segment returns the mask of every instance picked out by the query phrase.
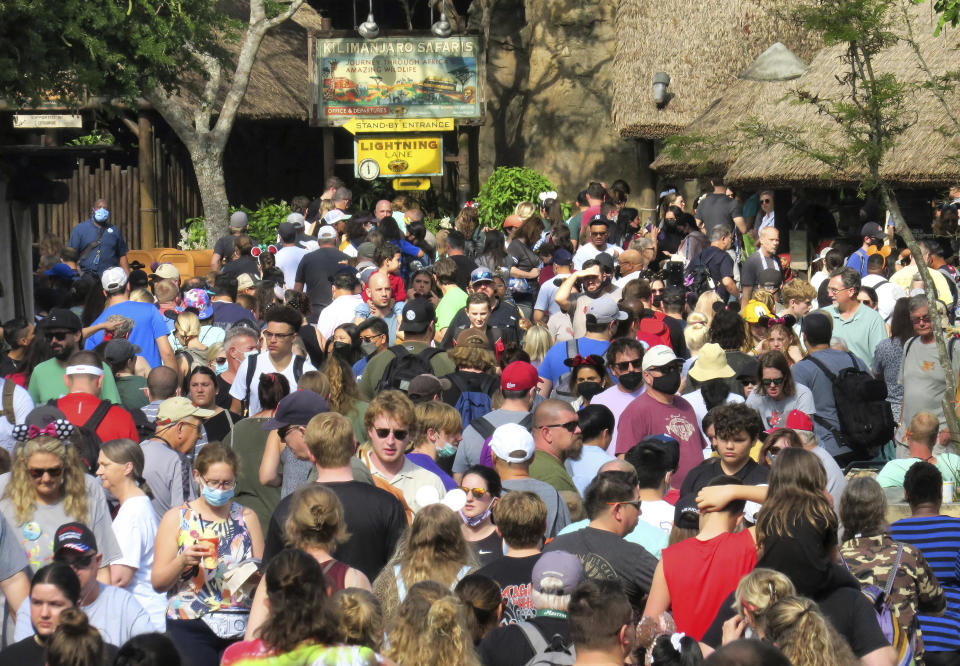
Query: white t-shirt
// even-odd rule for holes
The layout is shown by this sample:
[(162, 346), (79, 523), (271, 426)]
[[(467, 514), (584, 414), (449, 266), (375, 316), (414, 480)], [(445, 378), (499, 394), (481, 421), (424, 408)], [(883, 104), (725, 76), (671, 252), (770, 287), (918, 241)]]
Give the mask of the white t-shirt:
[(131, 497), (121, 505), (113, 522), (112, 527), (123, 555), (115, 563), (136, 569), (132, 580), (127, 588), (147, 612), (155, 630), (162, 633), (165, 629), (165, 614), (167, 605), (165, 596), (155, 591), (151, 582), (151, 574), (154, 558), (154, 542), (158, 527), (158, 520), (150, 499), (145, 496)]
[(284, 275), (285, 289), (294, 289), (295, 280), (297, 269), (303, 256), (307, 254), (308, 250), (297, 246), (284, 246), (279, 249), (275, 255), (275, 260), (276, 266), (282, 270)]
[[(262, 352), (255, 355), (257, 365), (250, 383), (251, 394), (249, 398), (249, 414), (255, 414), (262, 410), (259, 400), (257, 388), (262, 374), (279, 373), (286, 377), (290, 385), (292, 391), (296, 390), (297, 380), (294, 374), (294, 369), (296, 357), (292, 356), (286, 367), (281, 371), (274, 367), (268, 352)], [(236, 376), (230, 390), (230, 396), (241, 401), (247, 399), (247, 389), (246, 382), (248, 362), (254, 355), (250, 355), (242, 362), (237, 371)], [(303, 372), (311, 371), (316, 369), (308, 358), (304, 358)]]
[(354, 322), (356, 308), (363, 303), (362, 298), (359, 294), (340, 295), (321, 311), (317, 321), (316, 327), (323, 340), (329, 339), (337, 327), (346, 323)]
[[(6, 381), (10, 381), (15, 385), (13, 396), (14, 423), (26, 423), (26, 417), (34, 407), (34, 403), (28, 391), (11, 380), (6, 380), (0, 377), (0, 392)], [(0, 446), (12, 454), (14, 448), (17, 442), (12, 435), (13, 424), (7, 419), (5, 415), (0, 415)], [(2, 405), (0, 405), (0, 410), (2, 410)]]
[[(601, 251), (592, 243), (588, 242), (580, 246), (574, 255), (573, 260), (575, 270), (581, 270), (585, 262), (596, 257)], [(609, 255), (614, 259), (614, 263), (617, 264), (617, 258), (622, 251), (621, 248), (607, 242), (606, 248), (602, 252)]]
[(647, 523), (662, 530), (669, 535), (672, 529), (675, 512), (675, 507), (664, 500), (642, 501), (640, 518)]

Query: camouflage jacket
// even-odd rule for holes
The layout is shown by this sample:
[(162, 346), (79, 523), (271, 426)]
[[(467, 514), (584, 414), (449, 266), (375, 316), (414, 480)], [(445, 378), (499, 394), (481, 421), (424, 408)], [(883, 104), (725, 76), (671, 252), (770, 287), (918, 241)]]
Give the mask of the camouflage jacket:
[(882, 589), (886, 588), (896, 558), (898, 546), (902, 544), (903, 548), (899, 570), (895, 574), (894, 584), (890, 595), (891, 607), (898, 617), (901, 624), (909, 631), (914, 628), (917, 638), (917, 654), (922, 654), (922, 640), (919, 625), (914, 619), (918, 611), (933, 614), (941, 613), (947, 607), (945, 594), (921, 551), (909, 544), (893, 540), (887, 533), (870, 536), (860, 536), (844, 542), (840, 548), (840, 553), (850, 571), (864, 585), (874, 585)]

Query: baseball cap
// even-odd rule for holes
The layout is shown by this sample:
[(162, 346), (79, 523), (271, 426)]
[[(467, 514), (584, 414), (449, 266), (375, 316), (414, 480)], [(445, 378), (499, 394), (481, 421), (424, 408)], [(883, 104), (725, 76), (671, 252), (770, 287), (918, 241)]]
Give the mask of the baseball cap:
[(530, 389), (536, 387), (539, 381), (539, 376), (536, 367), (529, 363), (524, 361), (514, 361), (506, 366), (503, 370), (501, 376), (501, 390), (508, 391), (525, 391)]
[(209, 294), (204, 289), (196, 288), (187, 291), (184, 295), (183, 302), (178, 310), (182, 312), (188, 308), (196, 309), (199, 320), (205, 320), (213, 317), (214, 313)]
[(52, 308), (47, 317), (41, 321), (40, 326), (44, 329), (61, 329), (76, 332), (82, 330), (82, 324), (80, 319), (75, 313), (68, 309), (62, 308)]
[(337, 232), (335, 228), (328, 225), (319, 227), (321, 228), (318, 231), (318, 239), (323, 240), (337, 240)]
[(553, 255), (553, 264), (557, 265), (566, 266), (572, 265), (573, 261), (573, 256), (569, 251), (563, 248), (558, 248)]
[(346, 217), (346, 215), (343, 210), (338, 209), (334, 209), (328, 212), (323, 216), (323, 220), (327, 225), (332, 225)]
[(171, 397), (161, 402), (158, 408), (156, 423), (159, 426), (166, 426), (176, 423), (185, 418), (192, 416), (202, 419), (210, 418), (216, 414), (213, 410), (201, 408), (186, 397)]
[(336, 277), (342, 274), (352, 275), (352, 276), (356, 277), (356, 269), (346, 264), (338, 264), (334, 269), (328, 276), (328, 282), (333, 283)]
[(106, 343), (104, 350), (104, 356), (108, 363), (112, 363), (127, 362), (141, 352), (141, 347), (132, 343), (125, 339), (112, 339)]
[(504, 229), (516, 228), (521, 226), (523, 222), (519, 215), (511, 214), (504, 220), (503, 225)]
[(237, 278), (237, 287), (238, 291), (255, 287), (260, 283), (260, 280), (254, 275), (250, 273), (242, 273)]
[(262, 428), (266, 431), (279, 429), (288, 426), (306, 426), (317, 413), (329, 412), (329, 405), (326, 399), (311, 390), (298, 390), (283, 398), (279, 403), (273, 417), (262, 424)]
[(812, 421), (809, 415), (804, 412), (795, 409), (788, 413), (784, 426), (789, 429), (811, 432), (814, 430)]
[(813, 261), (816, 262), (825, 260), (826, 256), (833, 248), (829, 246), (824, 247)]
[(616, 303), (609, 296), (602, 296), (593, 300), (587, 305), (586, 312), (587, 316), (594, 316), (598, 324), (606, 324), (617, 320), (621, 321), (626, 320), (629, 316), (627, 312), (620, 311)]
[(737, 372), (728, 364), (724, 350), (717, 343), (706, 343), (697, 355), (696, 361), (690, 369), (688, 373), (690, 377), (699, 382), (705, 382), (713, 379), (734, 377)]
[(130, 270), (128, 277), (128, 282), (132, 289), (137, 288), (146, 288), (149, 284), (149, 277), (145, 271), (137, 269)]
[(277, 232), (282, 241), (283, 238), (290, 238), (291, 236), (295, 236), (297, 230), (293, 223), (289, 222), (284, 222), (278, 225)]
[(410, 380), (409, 386), (407, 392), (409, 398), (415, 402), (419, 400), (430, 399), (441, 392), (449, 389), (452, 385), (449, 379), (443, 378), (439, 378), (431, 374), (424, 373), (417, 376)]
[(490, 439), (490, 450), (498, 458), (509, 463), (521, 463), (531, 459), (535, 451), (535, 446), (532, 434), (524, 427), (516, 423), (507, 423), (496, 428)]
[(178, 269), (171, 263), (161, 263), (156, 267), (155, 271), (151, 273), (150, 277), (161, 279), (173, 279), (180, 280), (180, 274)]
[(66, 279), (76, 279), (77, 276), (73, 269), (68, 265), (64, 263), (57, 263), (43, 273), (45, 276)]
[(542, 554), (534, 566), (532, 572), (532, 579), (533, 589), (540, 593), (558, 595), (570, 595), (579, 584), (584, 581), (585, 575), (583, 565), (577, 556), (566, 551), (556, 550)]
[(246, 213), (242, 211), (236, 211), (230, 216), (229, 227), (237, 229), (247, 228), (248, 224), (248, 217)]
[(679, 500), (675, 505), (674, 526), (683, 529), (699, 529), (699, 521), (700, 513), (695, 501), (695, 496), (691, 495), (687, 495)]
[(101, 276), (101, 284), (103, 289), (108, 292), (115, 292), (119, 291), (125, 287), (127, 283), (127, 274), (121, 267), (116, 266), (107, 269)]
[(867, 222), (861, 227), (860, 234), (860, 238), (864, 237), (879, 238), (883, 235), (879, 224), (875, 222)]
[(299, 230), (304, 228), (305, 223), (305, 219), (302, 213), (296, 212), (292, 212), (286, 218), (285, 222), (291, 224), (294, 228)]
[(422, 298), (414, 298), (407, 301), (402, 312), (402, 318), (399, 325), (399, 330), (408, 333), (423, 333), (435, 319), (435, 310), (432, 304), (429, 300)]
[(656, 345), (648, 349), (644, 354), (642, 364), (642, 370), (646, 371), (652, 368), (660, 368), (675, 363), (679, 360), (673, 350), (669, 346), (663, 345)]
[(769, 290), (777, 289), (782, 285), (783, 279), (782, 273), (776, 269), (771, 268), (769, 269), (763, 269), (758, 273), (757, 282), (759, 286)]
[(364, 257), (362, 258), (372, 259), (376, 249), (376, 247), (374, 243), (368, 241), (360, 244), (357, 248), (357, 253), (358, 257)]
[(97, 544), (95, 536), (91, 529), (78, 521), (64, 524), (57, 528), (53, 543), (54, 556), (64, 549), (83, 554), (98, 552)]
[(470, 284), (473, 285), (483, 282), (493, 282), (493, 274), (487, 267), (479, 267), (471, 272), (470, 279)]
[(456, 338), (455, 343), (455, 347), (472, 347), (490, 350), (490, 344), (485, 332), (481, 329), (471, 327), (461, 332)]

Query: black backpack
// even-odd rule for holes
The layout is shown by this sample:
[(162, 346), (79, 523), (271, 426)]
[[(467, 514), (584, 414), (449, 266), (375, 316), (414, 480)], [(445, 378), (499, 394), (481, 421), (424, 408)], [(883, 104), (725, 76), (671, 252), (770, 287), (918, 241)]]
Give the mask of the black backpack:
[(429, 347), (416, 354), (412, 354), (402, 345), (396, 345), (388, 348), (395, 355), (387, 366), (377, 386), (377, 391), (396, 390), (407, 391), (411, 380), (421, 374), (435, 374), (431, 365), (431, 359), (437, 354), (441, 353), (441, 348)]
[[(89, 470), (90, 474), (94, 474), (98, 466), (98, 458), (101, 446), (103, 442), (96, 432), (114, 404), (107, 400), (101, 400), (99, 404), (86, 422), (78, 427), (74, 425), (77, 436), (75, 440), (78, 452), (82, 460)], [(51, 399), (47, 404), (58, 409), (62, 415), (63, 419), (69, 421), (58, 406), (58, 399)]]
[(853, 365), (834, 374), (820, 361), (812, 355), (807, 357), (824, 373), (831, 383), (840, 427), (839, 432), (820, 415), (812, 415), (813, 420), (832, 432), (840, 444), (846, 445), (864, 460), (874, 457), (882, 446), (892, 440), (896, 426), (890, 404), (887, 400), (887, 387), (884, 380), (876, 378), (867, 371), (859, 369), (856, 357), (851, 352), (847, 352)]

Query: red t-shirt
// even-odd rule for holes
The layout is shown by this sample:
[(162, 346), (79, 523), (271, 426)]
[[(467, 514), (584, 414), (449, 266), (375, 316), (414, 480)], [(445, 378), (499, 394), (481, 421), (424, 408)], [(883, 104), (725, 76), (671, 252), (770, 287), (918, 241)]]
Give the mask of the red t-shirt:
[(738, 533), (724, 533), (706, 541), (701, 541), (694, 536), (662, 550), (663, 571), (670, 595), (674, 620), (678, 631), (683, 632), (699, 641), (710, 626), (724, 600), (735, 590), (741, 578), (755, 568), (757, 560), (755, 541), (749, 531), (745, 530)]
[[(113, 439), (126, 438), (139, 442), (139, 437), (133, 420), (129, 412), (114, 404), (109, 410), (96, 431), (102, 442), (106, 442)], [(83, 426), (92, 415), (101, 401), (98, 397), (86, 393), (74, 392), (64, 396), (57, 401), (57, 406), (71, 423), (78, 427)]]
[[(402, 302), (406, 301), (406, 291), (402, 277), (392, 273), (388, 275), (393, 297), (396, 302)], [(369, 303), (369, 297), (365, 288), (361, 293), (362, 300), (366, 303)]]

